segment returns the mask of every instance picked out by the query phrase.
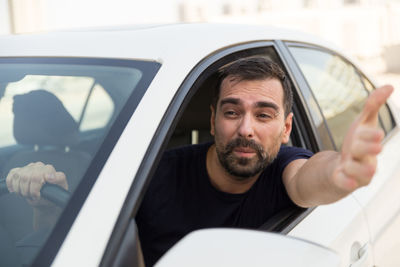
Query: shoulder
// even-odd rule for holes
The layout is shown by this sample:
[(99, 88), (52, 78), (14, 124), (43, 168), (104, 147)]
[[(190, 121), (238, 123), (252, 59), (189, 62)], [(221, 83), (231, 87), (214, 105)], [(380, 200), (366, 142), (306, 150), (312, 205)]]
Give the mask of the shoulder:
[(282, 145), (277, 156), (277, 158), (284, 159), (289, 159), (293, 160), (298, 159), (302, 159), (300, 158), (306, 159), (310, 158), (313, 154), (312, 152), (306, 149), (298, 147), (290, 146), (286, 146)]
[(306, 159), (310, 158), (313, 154), (312, 152), (303, 148), (296, 147), (290, 146), (286, 146), (282, 145), (280, 149), (276, 158), (272, 164), (274, 170), (278, 172), (281, 176), (286, 167), (292, 162), (301, 159)]

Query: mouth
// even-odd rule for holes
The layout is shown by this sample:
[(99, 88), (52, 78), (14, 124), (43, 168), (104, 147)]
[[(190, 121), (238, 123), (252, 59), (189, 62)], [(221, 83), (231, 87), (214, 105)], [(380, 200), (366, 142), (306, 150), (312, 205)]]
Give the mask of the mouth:
[(249, 158), (254, 156), (255, 154), (256, 156), (256, 150), (253, 149), (249, 147), (235, 147), (237, 148), (233, 149), (234, 154), (235, 154), (240, 157), (242, 157)]

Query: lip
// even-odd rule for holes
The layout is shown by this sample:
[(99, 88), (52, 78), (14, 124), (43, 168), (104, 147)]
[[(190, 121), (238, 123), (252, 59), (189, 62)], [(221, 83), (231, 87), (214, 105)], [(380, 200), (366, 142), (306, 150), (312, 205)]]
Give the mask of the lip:
[(241, 157), (251, 157), (255, 155), (256, 153), (257, 152), (253, 149), (248, 147), (238, 147), (233, 150), (234, 153)]

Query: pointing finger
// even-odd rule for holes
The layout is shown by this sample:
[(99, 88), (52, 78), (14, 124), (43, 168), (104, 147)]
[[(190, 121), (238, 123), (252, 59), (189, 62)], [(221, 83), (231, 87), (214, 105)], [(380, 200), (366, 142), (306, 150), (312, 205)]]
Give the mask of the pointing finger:
[(390, 85), (385, 85), (373, 91), (369, 96), (366, 102), (363, 110), (361, 116), (361, 123), (369, 125), (374, 126), (377, 124), (378, 114), (380, 107), (384, 104), (391, 94), (393, 92), (394, 88)]

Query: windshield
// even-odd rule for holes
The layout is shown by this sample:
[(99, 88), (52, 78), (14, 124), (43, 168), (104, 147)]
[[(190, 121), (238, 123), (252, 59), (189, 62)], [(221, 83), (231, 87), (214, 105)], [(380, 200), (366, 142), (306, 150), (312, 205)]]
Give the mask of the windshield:
[[(63, 223), (63, 228), (66, 233), (113, 147), (124, 127), (159, 68), (159, 64), (154, 62), (103, 59), (63, 58), (53, 59), (28, 58), (0, 59), (0, 217), (0, 266), (29, 266), (55, 227), (59, 216), (69, 216)], [(57, 170), (65, 174), (68, 185), (68, 191), (51, 187), (43, 187), (41, 192), (42, 198), (47, 198), (54, 223), (41, 225), (35, 225), (36, 214), (31, 201), (20, 195), (9, 193), (5, 180), (10, 171), (36, 162), (51, 165)], [(63, 209), (68, 209), (70, 199), (74, 204), (74, 212), (63, 213)], [(75, 202), (74, 193), (81, 195)]]

